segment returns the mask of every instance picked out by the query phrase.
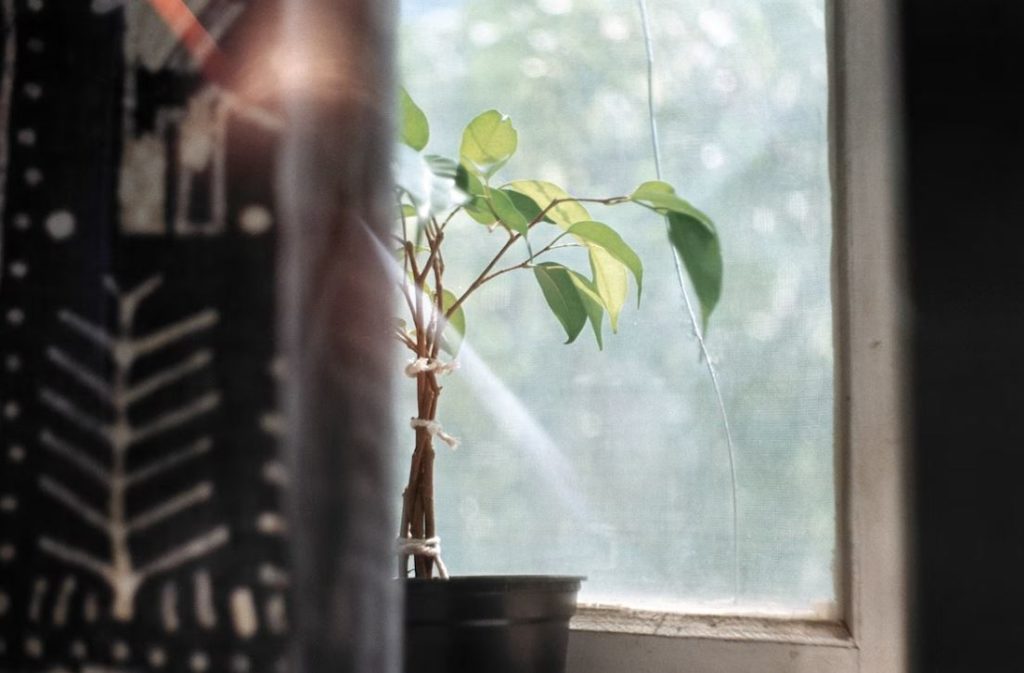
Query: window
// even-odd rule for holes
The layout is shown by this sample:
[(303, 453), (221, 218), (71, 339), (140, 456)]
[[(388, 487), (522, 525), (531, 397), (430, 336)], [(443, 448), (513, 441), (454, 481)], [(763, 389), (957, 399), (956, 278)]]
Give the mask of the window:
[[(898, 670), (900, 597), (898, 469), (879, 479), (878, 465), (891, 465), (898, 445), (898, 352), (895, 329), (889, 205), (885, 17), (879, 2), (823, 4), (821, 0), (731, 2), (651, 0), (657, 112), (667, 179), (717, 220), (725, 249), (727, 289), (708, 333), (734, 435), (738, 511), (734, 540), (730, 462), (716, 400), (682, 306), (662, 230), (656, 222), (619, 211), (608, 215), (648, 265), (643, 304), (627, 310), (618, 335), (606, 337), (604, 354), (585, 339), (566, 347), (529, 274), (494, 287), (467, 310), (472, 353), (462, 355), (466, 375), (447, 383), (440, 419), (465, 441), (458, 454), (438, 456), (438, 514), (448, 562), (457, 572), (585, 572), (590, 576), (581, 601), (645, 609), (647, 614), (585, 608), (578, 620), (573, 659), (579, 670), (628, 670), (622, 657), (644, 652), (649, 670), (672, 670), (681, 662), (720, 657), (722, 670), (749, 670), (742, 662), (792, 661), (797, 651), (808, 670)], [(474, 113), (493, 107), (509, 114), (521, 133), (519, 156), (504, 173), (540, 175), (584, 196), (622, 194), (654, 174), (647, 121), (643, 40), (636, 3), (601, 0), (540, 0), (512, 5), (487, 0), (407, 1), (402, 9), (401, 62), (405, 83), (432, 120), (431, 149), (453, 155), (463, 126)], [(486, 238), (468, 221), (462, 259), (487, 255)], [(715, 641), (644, 639), (645, 632)], [(831, 25), (833, 74), (830, 82), (825, 38)], [(666, 614), (731, 614), (712, 620)], [(830, 195), (830, 132), (836, 194)], [(735, 615), (770, 614), (766, 622)], [(832, 214), (837, 214), (834, 266)], [(867, 587), (893, 594), (867, 597)]]

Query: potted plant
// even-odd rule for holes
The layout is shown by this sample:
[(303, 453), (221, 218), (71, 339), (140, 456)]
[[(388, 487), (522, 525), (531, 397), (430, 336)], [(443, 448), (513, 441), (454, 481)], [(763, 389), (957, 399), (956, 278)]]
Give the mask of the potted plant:
[[(720, 296), (723, 263), (714, 222), (678, 195), (670, 184), (659, 181), (644, 182), (627, 196), (577, 198), (553, 183), (525, 178), (502, 183), (496, 176), (517, 149), (518, 135), (510, 119), (493, 109), (476, 116), (464, 130), (457, 160), (426, 153), (430, 127), (424, 113), (402, 89), (399, 116), (400, 143), (396, 151), (396, 190), (400, 225), (395, 237), (402, 301), (409, 316), (396, 322), (394, 336), (413, 356), (405, 370), (417, 388), (417, 410), (410, 423), (416, 434), (407, 483), (403, 492), (399, 536), (399, 577), (415, 576), (407, 580), (407, 673), (560, 673), (564, 668), (568, 628), (581, 578), (523, 576), (450, 578), (442, 559), (435, 510), (434, 467), (435, 439), (454, 446), (458, 441), (445, 432), (438, 419), (442, 376), (457, 368), (456, 357), (466, 330), (466, 304), (480, 288), (510, 273), (532, 273), (550, 310), (572, 343), (589, 323), (600, 349), (605, 314), (613, 331), (628, 299), (630, 276), (635, 284), (638, 304), (643, 285), (643, 265), (638, 255), (612, 227), (591, 217), (586, 205), (634, 205), (653, 211), (652, 225), (667, 220), (668, 240), (683, 263), (699, 300), (705, 325)], [(496, 237), (496, 253), (467, 287), (455, 288), (446, 284), (445, 239), (449, 224), (461, 213), (480, 223), (480, 234)], [(550, 259), (552, 250), (575, 246), (589, 263), (589, 274)]]

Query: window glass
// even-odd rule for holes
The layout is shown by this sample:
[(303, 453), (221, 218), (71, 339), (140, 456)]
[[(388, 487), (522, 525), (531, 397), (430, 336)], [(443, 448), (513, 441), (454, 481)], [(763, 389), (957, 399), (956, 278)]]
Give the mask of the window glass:
[[(641, 607), (809, 612), (834, 598), (835, 500), (833, 486), (833, 351), (830, 294), (831, 227), (827, 137), (827, 77), (824, 0), (650, 0), (648, 9), (654, 38), (656, 109), (665, 179), (717, 221), (726, 268), (723, 295), (706, 334), (734, 436), (737, 524), (734, 531), (729, 451), (714, 391), (684, 306), (663, 224), (641, 208), (592, 209), (596, 218), (613, 224), (645, 261), (642, 304), (626, 306), (616, 335), (606, 334), (603, 352), (588, 331), (570, 346), (529, 271), (510, 273), (485, 288), (466, 305), (468, 330), (461, 371), (445, 378), (438, 419), (463, 442), (457, 452), (438, 445), (437, 518), (448, 566), (456, 573), (558, 573), (588, 575), (581, 600)], [(432, 121), (429, 151), (456, 157), (464, 124), (490, 107), (510, 115), (520, 134), (519, 152), (501, 174), (507, 180), (525, 177), (549, 179), (578, 196), (621, 196), (655, 175), (648, 123), (645, 49), (638, 4), (623, 0), (403, 0), (400, 40), (402, 81)], [(465, 289), (505, 238), (468, 219), (453, 222), (446, 235), (448, 286)], [(396, 415), (406, 420), (415, 407), (407, 378)], [(403, 457), (412, 449), (412, 433), (405, 424), (398, 434)], [(564, 259), (585, 270), (587, 261), (568, 250)]]

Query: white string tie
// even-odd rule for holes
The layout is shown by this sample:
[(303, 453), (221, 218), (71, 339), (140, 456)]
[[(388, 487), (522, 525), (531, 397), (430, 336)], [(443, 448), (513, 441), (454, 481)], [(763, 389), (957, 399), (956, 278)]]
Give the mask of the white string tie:
[(458, 369), (459, 365), (457, 361), (453, 361), (445, 363), (437, 359), (420, 357), (410, 362), (405, 368), (405, 373), (408, 377), (413, 378), (424, 372), (434, 372), (437, 374), (448, 374)]
[(435, 420), (412, 418), (410, 421), (410, 425), (413, 429), (424, 428), (432, 437), (436, 437), (448, 445), (451, 449), (457, 449), (460, 443), (460, 440), (445, 432), (441, 424)]
[(401, 556), (422, 556), (431, 558), (436, 564), (439, 575), (441, 579), (448, 579), (449, 575), (446, 567), (441, 557), (441, 542), (439, 537), (435, 536), (427, 539), (413, 538), (397, 538), (397, 553)]

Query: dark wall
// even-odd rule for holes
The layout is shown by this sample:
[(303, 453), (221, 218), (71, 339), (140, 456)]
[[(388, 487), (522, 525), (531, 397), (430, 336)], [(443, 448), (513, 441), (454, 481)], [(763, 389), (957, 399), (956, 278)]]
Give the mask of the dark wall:
[(906, 158), (907, 236), (913, 315), (911, 399), (917, 520), (915, 525), (917, 604), (915, 619), (918, 670), (932, 673), (1024, 670), (1024, 472), (1024, 195), (1024, 4), (1014, 0), (908, 0), (903, 3), (903, 39)]

